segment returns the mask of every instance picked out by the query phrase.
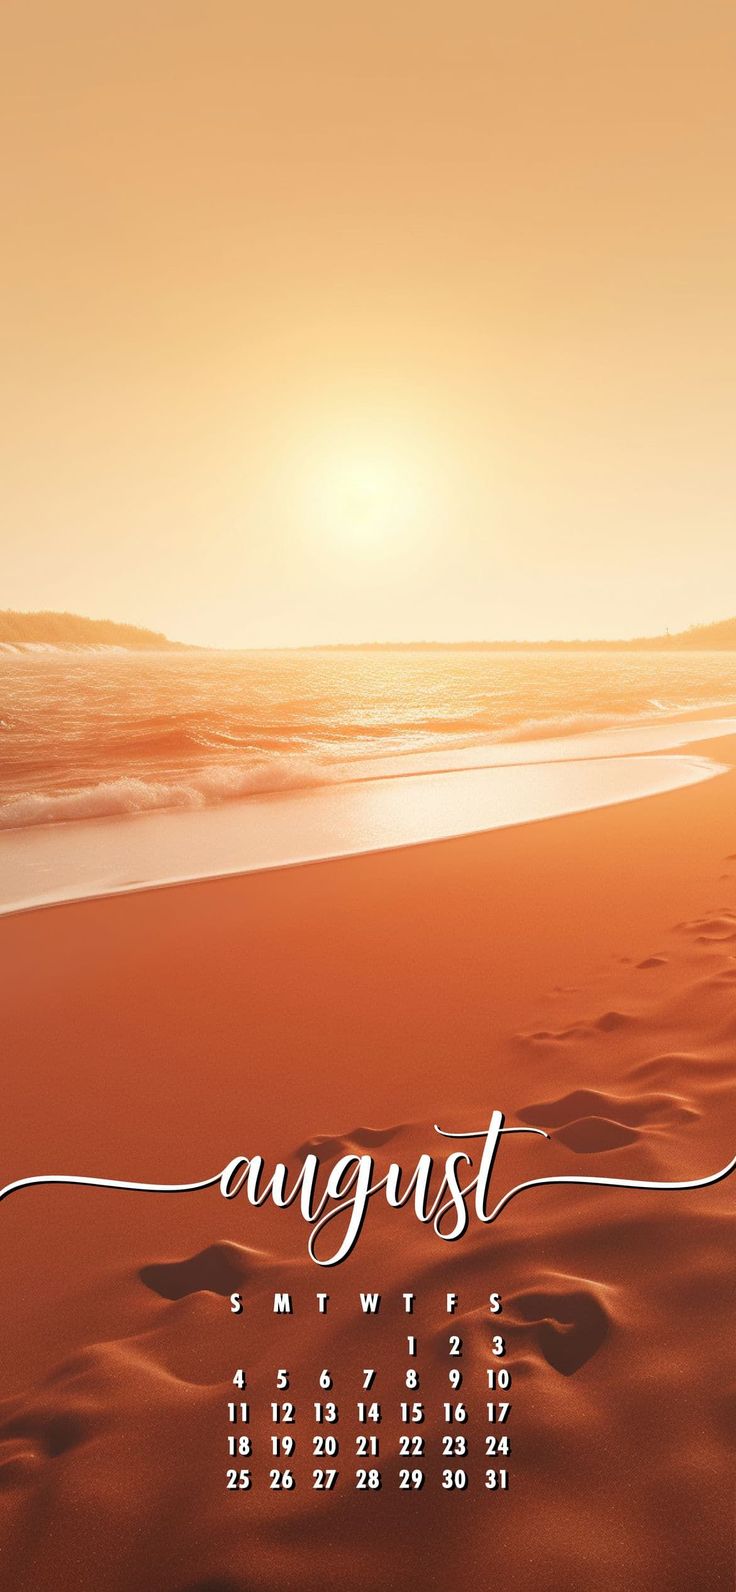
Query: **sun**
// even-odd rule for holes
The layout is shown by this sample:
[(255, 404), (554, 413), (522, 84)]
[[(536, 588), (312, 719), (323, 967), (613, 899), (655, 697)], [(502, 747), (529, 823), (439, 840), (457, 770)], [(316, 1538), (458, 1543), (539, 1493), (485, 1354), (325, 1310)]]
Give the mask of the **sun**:
[(443, 453), (426, 427), (395, 415), (341, 415), (333, 410), (315, 416), (289, 439), (284, 475), (289, 512), (317, 564), (327, 561), (335, 571), (384, 566), (388, 563), (410, 567), (436, 535), (438, 516), (444, 513), (445, 483), (437, 462)]
[(320, 534), (334, 547), (367, 557), (405, 546), (413, 540), (421, 518), (422, 496), (421, 482), (411, 460), (402, 458), (388, 451), (340, 451), (319, 461), (314, 472), (314, 518)]
[(386, 461), (364, 460), (345, 460), (336, 467), (332, 487), (332, 514), (334, 529), (339, 539), (347, 544), (366, 549), (387, 543), (397, 535), (406, 518), (406, 485)]

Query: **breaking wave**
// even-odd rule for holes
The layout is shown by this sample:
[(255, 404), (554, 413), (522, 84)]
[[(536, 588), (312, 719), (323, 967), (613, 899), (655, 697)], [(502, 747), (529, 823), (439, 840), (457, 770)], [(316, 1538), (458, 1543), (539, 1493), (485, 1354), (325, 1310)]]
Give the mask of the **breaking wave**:
[(305, 789), (331, 782), (330, 767), (306, 759), (281, 756), (277, 759), (237, 767), (217, 765), (200, 769), (175, 782), (124, 776), (60, 792), (23, 792), (0, 803), (0, 830), (5, 830), (86, 819), (141, 814), (159, 810), (198, 809), (255, 794), (272, 794), (289, 789)]

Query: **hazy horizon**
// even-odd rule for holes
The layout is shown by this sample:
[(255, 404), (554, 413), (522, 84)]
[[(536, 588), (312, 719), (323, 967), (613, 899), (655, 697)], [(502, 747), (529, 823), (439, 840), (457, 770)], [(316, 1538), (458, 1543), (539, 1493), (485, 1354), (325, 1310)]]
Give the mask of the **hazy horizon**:
[[(277, 642), (259, 647), (244, 642), (232, 650), (220, 643), (199, 643), (149, 627), (139, 627), (129, 620), (81, 614), (74, 610), (0, 610), (0, 643), (26, 639), (22, 635), (2, 635), (4, 620), (71, 620), (83, 626), (104, 627), (114, 631), (138, 631), (178, 648), (203, 647), (207, 650), (280, 651), (298, 650), (385, 649), (395, 648), (399, 650), (450, 649), (556, 648), (612, 648), (634, 646), (639, 642), (677, 641), (691, 634), (729, 628), (734, 630), (734, 639), (727, 644), (736, 648), (736, 616), (694, 623), (679, 631), (667, 631), (645, 636), (563, 636), (447, 637), (426, 637), (404, 638), (397, 636), (382, 640), (368, 637), (301, 643)], [(30, 636), (27, 639), (51, 639)]]

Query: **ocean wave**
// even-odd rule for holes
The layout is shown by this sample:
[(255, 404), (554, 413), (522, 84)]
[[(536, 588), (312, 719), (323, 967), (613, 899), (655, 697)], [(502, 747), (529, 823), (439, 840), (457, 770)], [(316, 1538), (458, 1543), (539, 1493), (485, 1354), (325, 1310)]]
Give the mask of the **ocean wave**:
[[(491, 735), (484, 737), (494, 744), (503, 743), (514, 743), (525, 740), (542, 740), (628, 726), (635, 727), (669, 717), (675, 717), (689, 710), (679, 706), (666, 707), (661, 703), (649, 705), (638, 711), (604, 711), (586, 710), (550, 713), (543, 716), (528, 716), (494, 730)], [(702, 704), (696, 704), (698, 710)]]
[(130, 816), (160, 810), (194, 810), (255, 794), (275, 794), (283, 790), (306, 789), (331, 782), (334, 776), (329, 766), (312, 759), (281, 757), (276, 760), (236, 766), (218, 765), (192, 771), (175, 783), (124, 776), (59, 792), (22, 792), (0, 803), (0, 830), (6, 830), (116, 816)]

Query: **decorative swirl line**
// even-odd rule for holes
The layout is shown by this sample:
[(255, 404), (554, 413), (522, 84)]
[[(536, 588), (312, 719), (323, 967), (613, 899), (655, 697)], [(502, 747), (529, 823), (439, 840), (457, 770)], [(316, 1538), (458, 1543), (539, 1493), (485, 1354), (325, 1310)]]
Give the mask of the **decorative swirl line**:
[[(736, 1171), (736, 1154), (727, 1165), (712, 1174), (701, 1178), (673, 1181), (648, 1180), (589, 1175), (561, 1175), (537, 1178), (518, 1184), (503, 1195), (485, 1221), (492, 1222), (511, 1201), (527, 1189), (556, 1185), (597, 1186), (667, 1192), (692, 1191), (717, 1184)], [(63, 1174), (36, 1175), (14, 1181), (0, 1189), (0, 1201), (23, 1188), (47, 1185), (86, 1186), (155, 1194), (178, 1194), (195, 1192), (224, 1183), (229, 1167), (212, 1176), (195, 1182), (167, 1184)], [(436, 1131), (444, 1137), (481, 1137), (485, 1135), (475, 1133), (455, 1134), (446, 1132), (435, 1125)], [(543, 1131), (511, 1128), (502, 1132)]]

